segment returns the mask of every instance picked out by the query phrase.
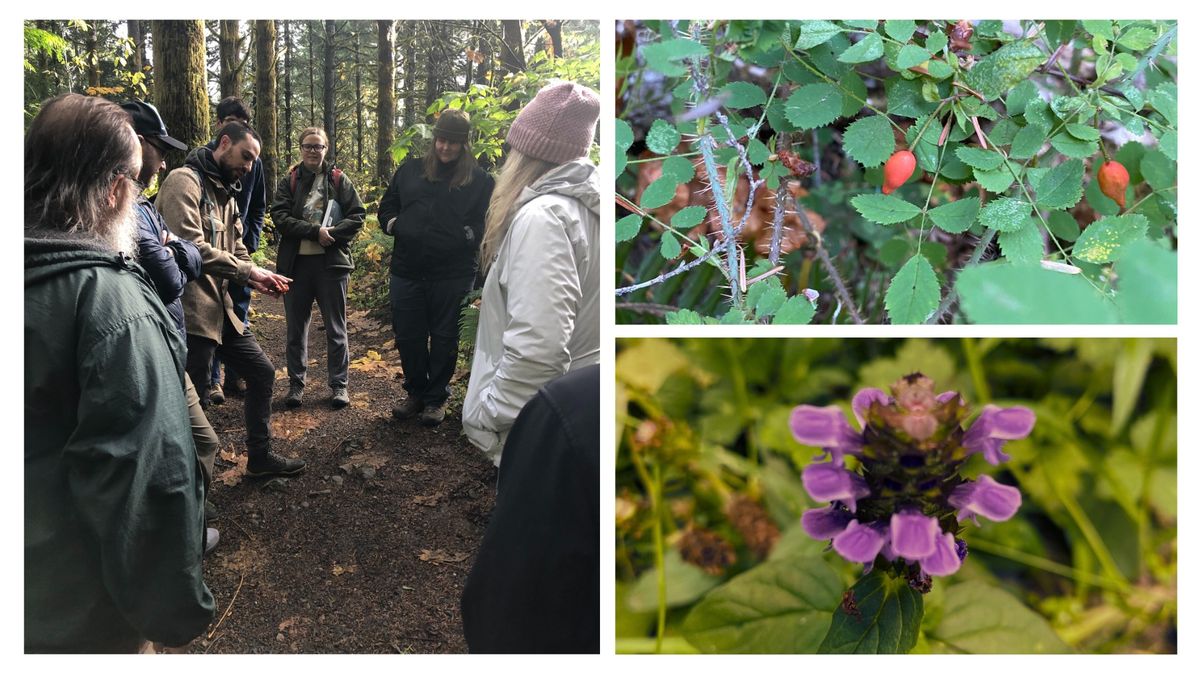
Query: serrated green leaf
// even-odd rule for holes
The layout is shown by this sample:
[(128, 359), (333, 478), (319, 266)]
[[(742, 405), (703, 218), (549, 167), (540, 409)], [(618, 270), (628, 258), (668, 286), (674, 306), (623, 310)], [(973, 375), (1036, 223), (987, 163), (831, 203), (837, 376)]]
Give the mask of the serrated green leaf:
[(787, 100), (785, 111), (788, 120), (799, 129), (812, 129), (827, 125), (838, 117), (842, 108), (842, 97), (838, 90), (830, 84), (819, 83), (803, 86), (793, 93)]
[(992, 128), (988, 133), (988, 140), (991, 145), (996, 146), (1009, 146), (1018, 132), (1022, 128), (1010, 119), (1000, 119)]
[(890, 37), (899, 42), (907, 42), (912, 36), (916, 29), (916, 23), (911, 20), (886, 20), (884, 24), (884, 30)]
[(942, 31), (934, 31), (929, 34), (924, 46), (933, 53), (940, 53), (948, 44), (948, 37)]
[(890, 283), (885, 296), (885, 307), (892, 324), (914, 324), (923, 323), (937, 309), (941, 296), (941, 290), (935, 273), (928, 260), (921, 255), (915, 255), (899, 270)]
[(924, 100), (922, 96), (920, 81), (907, 81), (900, 77), (889, 78), (885, 83), (888, 107), (887, 114), (895, 116), (917, 118), (932, 112), (936, 106)]
[(1044, 35), (1051, 50), (1055, 50), (1069, 39), (1070, 39), (1074, 31), (1076, 21), (1072, 20), (1055, 20), (1051, 21), (1046, 21)]
[(645, 210), (651, 210), (662, 206), (670, 202), (675, 198), (678, 181), (669, 176), (662, 176), (650, 184), (644, 191), (641, 197), (639, 205)]
[(1063, 132), (1056, 135), (1051, 139), (1051, 146), (1059, 152), (1068, 157), (1079, 159), (1085, 159), (1092, 156), (1098, 152), (1098, 147), (1096, 141), (1086, 141), (1078, 139), (1068, 133)]
[(1041, 231), (1034, 218), (1030, 217), (1024, 226), (1014, 231), (1008, 232), (1000, 232), (998, 236), (998, 243), (1005, 259), (1011, 262), (1021, 264), (1033, 264), (1041, 260), (1044, 252), (1044, 242), (1042, 238)]
[(955, 154), (966, 164), (976, 169), (981, 169), (986, 171), (996, 169), (1002, 165), (1004, 158), (999, 152), (990, 149), (988, 150), (976, 147), (961, 146), (955, 150)]
[(1122, 216), (1106, 217), (1088, 226), (1075, 243), (1073, 250), (1073, 256), (1083, 261), (1097, 264), (1119, 260), (1130, 244), (1145, 239), (1148, 223), (1146, 218), (1139, 214), (1127, 214)]
[(1036, 193), (1036, 203), (1039, 208), (1052, 209), (1069, 209), (1079, 202), (1083, 194), (1083, 181), (1084, 167), (1082, 161), (1075, 159), (1070, 159), (1052, 168), (1043, 175), (1041, 179), (1032, 185)]
[(1091, 35), (1108, 40), (1112, 40), (1115, 36), (1113, 30), (1113, 22), (1110, 20), (1082, 20), (1081, 23), (1086, 31)]
[[(761, 286), (764, 290), (759, 293), (752, 305), (757, 318), (764, 318), (774, 315), (783, 305), (787, 299), (787, 295), (777, 279), (768, 279), (755, 284), (750, 290), (752, 291)], [(772, 280), (776, 283), (768, 283)]]
[(1159, 141), (1161, 151), (1173, 161), (1178, 161), (1177, 152), (1177, 132), (1173, 131), (1168, 131), (1162, 135)]
[(1006, 166), (1002, 165), (998, 168), (988, 171), (974, 169), (974, 175), (981, 187), (990, 192), (997, 194), (1005, 192), (1015, 181), (1014, 175), (1020, 176), (1021, 164), (1009, 160)]
[(1051, 211), (1046, 219), (1051, 233), (1055, 236), (1066, 241), (1075, 241), (1081, 232), (1079, 226), (1072, 215), (1064, 211)]
[(630, 214), (618, 220), (615, 224), (616, 242), (622, 242), (631, 239), (637, 235), (640, 230), (642, 223), (642, 216), (635, 214)]
[(681, 245), (677, 237), (669, 232), (663, 232), (660, 245), (660, 254), (664, 259), (673, 260), (681, 254), (682, 250)]
[(678, 183), (686, 183), (692, 180), (695, 175), (695, 168), (691, 162), (686, 158), (674, 155), (666, 158), (661, 165), (662, 176), (671, 178)]
[(1060, 639), (1047, 621), (1004, 590), (980, 581), (968, 581), (948, 587), (944, 595), (940, 621), (926, 629), (925, 635), (934, 653), (979, 654), (1011, 653), (1018, 654), (1047, 654), (1070, 653), (1071, 649)]
[[(663, 568), (667, 579), (666, 603), (668, 607), (684, 606), (690, 604), (721, 583), (720, 577), (707, 574), (695, 566), (683, 561), (678, 551), (671, 547), (665, 552)], [(657, 569), (651, 568), (641, 574), (625, 597), (627, 607), (636, 612), (654, 611), (657, 606)], [(676, 350), (659, 354), (647, 350), (645, 357), (640, 358), (656, 377), (669, 366), (677, 369), (687, 365), (686, 359)], [(648, 391), (656, 391), (671, 371), (662, 373), (658, 385)], [(651, 361), (650, 356), (659, 356), (660, 361)]]
[(1116, 322), (1114, 305), (1099, 294), (1082, 275), (1072, 275), (1055, 272), (1036, 267), (1023, 267), (1001, 262), (966, 267), (960, 272), (955, 284), (962, 308), (971, 322), (981, 324), (1104, 324)]
[(674, 152), (682, 139), (680, 133), (674, 125), (662, 119), (655, 119), (646, 135), (646, 144), (651, 151), (661, 155), (668, 155)]
[(1070, 122), (1077, 119), (1090, 119), (1095, 110), (1094, 106), (1087, 98), (1076, 96), (1060, 96), (1052, 99), (1049, 104), (1051, 110), (1061, 121)]
[(980, 210), (980, 203), (977, 197), (964, 197), (959, 200), (942, 205), (929, 211), (929, 216), (935, 225), (944, 231), (956, 234), (964, 232), (969, 229), (974, 222)]
[(772, 321), (772, 325), (804, 325), (811, 322), (815, 313), (815, 308), (805, 295), (801, 294), (789, 298), (776, 312)]
[(1046, 140), (1046, 131), (1032, 124), (1020, 129), (1014, 138), (1010, 147), (1010, 157), (1018, 159), (1032, 158), (1040, 149)]
[(924, 611), (922, 595), (910, 587), (903, 577), (893, 578), (883, 571), (877, 569), (861, 578), (849, 591), (857, 607), (850, 613), (841, 605), (834, 613), (829, 632), (820, 646), (819, 653), (850, 654), (908, 654), (916, 644)]
[(944, 61), (935, 59), (931, 59), (926, 65), (929, 77), (936, 81), (940, 81), (950, 77), (954, 74), (954, 70), (952, 66)]
[(1148, 96), (1148, 100), (1151, 106), (1166, 118), (1170, 126), (1174, 127), (1178, 125), (1177, 116), (1177, 90), (1175, 85), (1170, 83), (1165, 83), (1155, 88)]
[(721, 88), (720, 94), (726, 107), (736, 109), (747, 108), (763, 104), (767, 99), (766, 94), (760, 86), (748, 82), (740, 81), (730, 83)]
[(984, 96), (989, 101), (995, 100), (1026, 79), (1043, 61), (1045, 57), (1032, 40), (1019, 40), (1007, 44), (977, 62), (965, 77), (967, 85)]
[(747, 144), (746, 148), (748, 158), (753, 165), (760, 165), (767, 161), (770, 155), (770, 151), (767, 146), (763, 142), (756, 138), (751, 138)]
[(1147, 150), (1144, 155), (1140, 164), (1141, 173), (1147, 183), (1156, 190), (1161, 190), (1174, 186), (1176, 182), (1176, 164), (1162, 152), (1158, 150)]
[(617, 118), (614, 122), (614, 136), (616, 140), (616, 160), (615, 175), (620, 176), (623, 172), (628, 162), (627, 152), (634, 140), (634, 136), (631, 126), (625, 121)]
[(858, 120), (849, 125), (843, 137), (843, 148), (850, 157), (865, 167), (881, 166), (895, 151), (895, 140), (890, 122), (883, 115), (871, 115)]
[(1100, 132), (1093, 127), (1079, 124), (1066, 124), (1066, 130), (1070, 135), (1077, 139), (1085, 141), (1098, 141), (1100, 138)]
[(832, 22), (821, 20), (801, 21), (800, 36), (795, 45), (796, 49), (806, 50), (825, 43), (840, 33), (842, 29)]
[[(941, 127), (935, 119), (927, 123), (928, 117), (921, 117), (908, 127), (905, 133), (905, 139), (911, 152), (915, 155), (919, 167), (926, 171), (936, 171), (939, 158), (939, 149), (937, 142)], [(917, 133), (923, 133), (918, 143), (917, 139)]]
[(921, 213), (921, 208), (893, 195), (873, 194), (861, 194), (851, 198), (851, 204), (863, 217), (872, 222), (885, 225), (906, 222)]
[(1148, 28), (1140, 27), (1134, 27), (1127, 30), (1116, 39), (1117, 44), (1134, 51), (1141, 51), (1146, 49), (1153, 45), (1157, 37), (1155, 31)]
[(1046, 136), (1055, 123), (1055, 119), (1050, 108), (1050, 104), (1040, 98), (1034, 98), (1026, 104), (1024, 116), (1028, 124), (1040, 128)]
[(882, 38), (876, 33), (869, 33), (865, 37), (842, 52), (838, 57), (838, 61), (851, 64), (872, 61), (881, 57), (884, 51)]
[(700, 224), (705, 218), (707, 214), (707, 210), (701, 206), (688, 206), (677, 212), (671, 219), (671, 225), (678, 230), (688, 230)]
[(1006, 111), (1009, 116), (1014, 116), (1023, 115), (1028, 103), (1036, 98), (1040, 98), (1040, 94), (1037, 86), (1030, 80), (1024, 80), (1013, 88), (1008, 94), (1005, 100)]
[(1178, 256), (1176, 252), (1164, 249), (1148, 241), (1140, 241), (1130, 244), (1122, 258), (1114, 267), (1118, 280), (1117, 304), (1123, 322), (1139, 324), (1174, 324), (1177, 320), (1177, 266)]
[(877, 28), (879, 21), (877, 20), (843, 20), (842, 23), (848, 27), (872, 31)]
[(681, 310), (667, 312), (665, 316), (665, 322), (669, 325), (701, 325), (704, 323), (701, 315), (694, 311), (689, 309), (679, 309)]
[(685, 59), (702, 57), (709, 54), (709, 49), (700, 43), (685, 39), (672, 39), (653, 44), (645, 45), (642, 49), (642, 53), (650, 69), (658, 72), (668, 77), (680, 77), (688, 74), (688, 68), (682, 63)]
[(711, 592), (692, 609), (683, 623), (682, 631), (689, 643), (704, 653), (811, 653), (816, 651), (828, 629), (833, 612), (841, 600), (843, 586), (836, 572), (820, 558), (791, 557), (772, 560), (758, 565)]
[(841, 113), (841, 117), (853, 117), (863, 108), (868, 97), (868, 92), (865, 83), (857, 73), (851, 72), (842, 76), (838, 81), (844, 91), (842, 98), (843, 102)]
[(931, 58), (930, 52), (923, 48), (913, 44), (908, 44), (901, 48), (897, 60), (897, 64), (900, 69), (908, 69), (923, 64)]
[(981, 209), (978, 216), (979, 222), (985, 227), (994, 229), (1000, 232), (1013, 231), (1021, 228), (1025, 223), (1032, 210), (1031, 204), (1023, 200), (1009, 197), (1003, 197), (993, 201)]

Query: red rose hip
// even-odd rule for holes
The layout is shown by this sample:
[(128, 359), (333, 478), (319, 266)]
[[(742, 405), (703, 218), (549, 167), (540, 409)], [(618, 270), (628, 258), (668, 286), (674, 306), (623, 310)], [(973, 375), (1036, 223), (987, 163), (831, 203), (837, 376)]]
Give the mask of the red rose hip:
[(908, 150), (899, 150), (890, 157), (884, 166), (884, 182), (882, 190), (883, 194), (890, 194), (907, 181), (914, 172), (916, 165), (916, 157)]

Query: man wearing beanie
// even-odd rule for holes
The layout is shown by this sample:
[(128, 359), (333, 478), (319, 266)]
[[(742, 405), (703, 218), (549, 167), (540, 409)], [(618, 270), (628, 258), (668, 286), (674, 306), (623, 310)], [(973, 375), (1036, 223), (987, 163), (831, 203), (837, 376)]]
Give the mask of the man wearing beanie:
[(477, 255), (484, 228), (484, 218), (495, 181), (476, 164), (469, 141), (471, 127), (469, 117), (459, 110), (443, 110), (433, 129), (434, 143), (425, 157), (408, 160), (397, 169), (380, 204), (378, 218), (382, 230), (396, 238), (390, 268), (390, 295), (395, 343), (403, 366), (406, 397), (391, 410), (398, 420), (419, 415), (423, 425), (436, 427), (444, 418), (450, 380), (457, 362), (458, 320), (463, 300), (475, 281)]
[[(463, 414), (464, 432), (498, 467), (504, 442), (519, 412), (543, 385), (563, 374), (599, 362), (599, 282), (600, 274), (599, 205), (600, 186), (597, 168), (588, 160), (599, 115), (599, 97), (591, 89), (569, 82), (558, 82), (545, 86), (519, 114), (506, 137), (511, 149), (492, 195), (480, 257), (487, 276), (483, 291), (475, 354)], [(504, 474), (502, 470), (499, 490), (504, 493)]]

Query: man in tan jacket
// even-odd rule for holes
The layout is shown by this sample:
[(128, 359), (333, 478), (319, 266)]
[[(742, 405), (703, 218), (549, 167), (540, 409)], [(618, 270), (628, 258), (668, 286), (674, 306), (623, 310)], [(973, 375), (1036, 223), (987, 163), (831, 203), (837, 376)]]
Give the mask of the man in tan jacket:
[[(270, 410), (276, 368), (235, 313), (228, 290), (230, 282), (247, 285), (260, 292), (278, 296), (287, 291), (290, 279), (253, 265), (242, 240), (242, 225), (233, 195), (259, 155), (261, 143), (256, 133), (245, 123), (231, 122), (220, 129), (216, 148), (198, 147), (190, 153), (184, 165), (167, 175), (155, 203), (171, 231), (177, 236), (195, 243), (201, 255), (203, 275), (187, 286), (183, 296), (188, 348), (187, 371), (194, 382), (205, 382), (214, 352), (246, 379), (245, 420), (248, 453), (247, 476), (295, 475), (305, 470), (305, 461), (287, 458), (271, 451)], [(201, 389), (202, 404), (207, 405), (207, 390)]]

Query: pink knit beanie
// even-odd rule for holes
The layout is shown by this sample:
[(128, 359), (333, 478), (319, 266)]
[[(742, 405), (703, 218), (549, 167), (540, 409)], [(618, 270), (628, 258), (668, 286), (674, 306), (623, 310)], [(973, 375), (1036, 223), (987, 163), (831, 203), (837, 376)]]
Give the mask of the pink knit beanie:
[(563, 81), (544, 86), (531, 102), (523, 108), (510, 128), (506, 139), (510, 146), (525, 155), (558, 164), (562, 164), (587, 154), (591, 144), (599, 114), (600, 105), (598, 95), (589, 88), (570, 82)]

